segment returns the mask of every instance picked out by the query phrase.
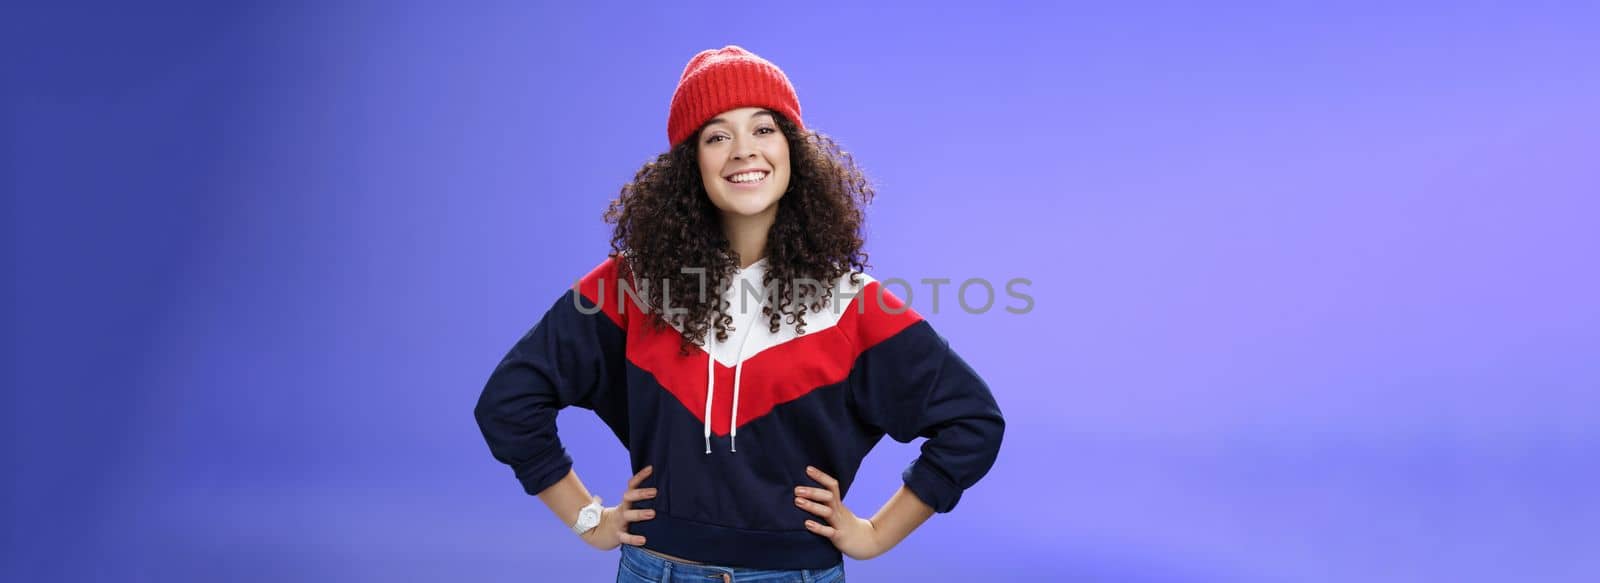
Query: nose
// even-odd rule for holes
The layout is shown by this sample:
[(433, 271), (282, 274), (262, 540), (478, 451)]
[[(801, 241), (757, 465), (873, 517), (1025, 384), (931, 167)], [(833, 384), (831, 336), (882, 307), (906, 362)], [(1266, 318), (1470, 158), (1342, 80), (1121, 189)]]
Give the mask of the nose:
[(747, 159), (753, 158), (756, 154), (754, 146), (751, 140), (740, 140), (732, 150), (734, 160)]

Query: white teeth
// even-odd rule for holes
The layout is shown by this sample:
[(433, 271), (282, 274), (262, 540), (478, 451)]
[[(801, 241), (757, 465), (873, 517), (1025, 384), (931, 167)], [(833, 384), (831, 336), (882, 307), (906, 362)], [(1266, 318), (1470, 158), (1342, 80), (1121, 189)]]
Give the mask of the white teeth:
[(736, 183), (742, 183), (759, 181), (766, 176), (766, 172), (755, 171), (737, 174), (730, 177), (729, 180)]

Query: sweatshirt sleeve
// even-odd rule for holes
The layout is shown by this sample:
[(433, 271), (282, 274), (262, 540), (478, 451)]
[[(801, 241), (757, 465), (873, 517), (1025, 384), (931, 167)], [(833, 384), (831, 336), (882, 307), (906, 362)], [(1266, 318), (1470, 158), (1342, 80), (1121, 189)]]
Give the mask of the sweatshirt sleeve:
[(861, 352), (851, 376), (851, 391), (863, 419), (897, 441), (908, 444), (917, 437), (928, 438), (921, 447), (921, 454), (901, 474), (906, 487), (937, 512), (949, 512), (955, 507), (962, 493), (980, 480), (996, 461), (1004, 430), (1004, 419), (987, 384), (922, 317), (874, 280), (864, 287), (858, 298), (856, 344)]
[(494, 459), (509, 466), (528, 494), (536, 495), (563, 478), (573, 465), (557, 435), (556, 416), (560, 410), (571, 405), (595, 411), (625, 444), (627, 435), (625, 369), (626, 312), (618, 311), (615, 258), (609, 258), (579, 281), (553, 304), (532, 329), (520, 338), (496, 366), (482, 390), (473, 413)]

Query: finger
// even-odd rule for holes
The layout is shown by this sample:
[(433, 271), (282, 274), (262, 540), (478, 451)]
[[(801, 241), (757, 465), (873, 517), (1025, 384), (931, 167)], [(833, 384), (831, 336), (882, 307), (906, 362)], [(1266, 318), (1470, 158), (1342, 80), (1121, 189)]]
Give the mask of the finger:
[(623, 501), (628, 503), (651, 499), (655, 498), (657, 493), (656, 489), (652, 488), (646, 488), (644, 489), (636, 489), (627, 491), (623, 496)]
[(820, 484), (829, 490), (837, 492), (838, 484), (837, 480), (831, 476), (812, 466), (807, 466), (807, 473)]
[(831, 491), (817, 488), (802, 487), (796, 487), (796, 495), (823, 503), (829, 503), (835, 500), (835, 497)]
[(817, 522), (808, 520), (805, 523), (806, 528), (811, 532), (829, 539), (833, 539), (836, 534), (836, 530), (829, 526), (823, 525)]
[(638, 522), (653, 519), (655, 516), (655, 511), (651, 509), (643, 509), (639, 510), (627, 510), (623, 512), (623, 519), (627, 522)]
[(817, 515), (823, 518), (831, 518), (834, 513), (833, 509), (829, 506), (810, 501), (803, 498), (796, 498), (795, 503), (802, 509)]
[(644, 536), (626, 533), (624, 532), (619, 536), (619, 540), (622, 544), (626, 544), (634, 546), (641, 546), (645, 544), (646, 540)]
[(653, 466), (646, 466), (633, 476), (628, 483), (628, 489), (637, 489), (642, 483), (653, 471)]

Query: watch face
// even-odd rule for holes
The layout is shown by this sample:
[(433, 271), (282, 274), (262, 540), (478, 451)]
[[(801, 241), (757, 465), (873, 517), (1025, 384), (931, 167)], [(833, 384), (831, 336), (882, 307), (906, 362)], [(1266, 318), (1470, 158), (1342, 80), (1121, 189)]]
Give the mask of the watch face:
[(600, 514), (598, 510), (591, 508), (586, 508), (581, 513), (579, 520), (580, 524), (589, 525), (598, 523)]

